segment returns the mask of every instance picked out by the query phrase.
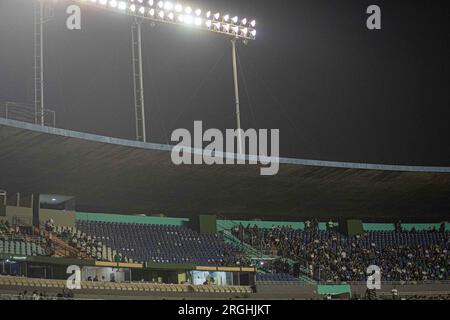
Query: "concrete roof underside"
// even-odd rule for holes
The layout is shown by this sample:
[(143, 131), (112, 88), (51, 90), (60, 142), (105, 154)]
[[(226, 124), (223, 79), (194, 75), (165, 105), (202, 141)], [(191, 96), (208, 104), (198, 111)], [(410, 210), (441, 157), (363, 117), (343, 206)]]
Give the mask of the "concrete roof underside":
[(138, 142), (40, 126), (0, 118), (0, 188), (12, 192), (68, 195), (75, 196), (77, 209), (86, 211), (131, 214), (165, 214), (171, 216), (189, 216), (201, 214), (214, 214), (228, 218), (294, 220), (314, 217), (321, 218), (359, 218), (373, 221), (386, 219), (419, 220), (427, 221), (448, 219), (450, 215), (450, 167), (426, 167), (392, 166), (291, 159), (280, 159), (280, 170), (276, 176), (260, 176), (260, 166), (250, 165), (187, 165), (175, 166), (171, 160), (171, 146)]

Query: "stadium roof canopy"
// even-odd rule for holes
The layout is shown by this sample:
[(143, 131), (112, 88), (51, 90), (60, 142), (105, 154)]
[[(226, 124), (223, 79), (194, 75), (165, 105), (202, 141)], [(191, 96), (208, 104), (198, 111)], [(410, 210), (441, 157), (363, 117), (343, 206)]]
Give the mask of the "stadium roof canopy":
[(253, 165), (190, 165), (174, 166), (171, 160), (171, 146), (137, 142), (40, 126), (0, 118), (0, 188), (12, 192), (71, 195), (76, 197), (77, 209), (99, 212), (139, 214), (146, 213), (185, 216), (200, 214), (216, 214), (230, 218), (293, 219), (316, 217), (357, 218), (377, 220), (393, 218), (421, 220), (444, 220), (450, 217), (450, 168), (432, 167), (390, 166), (291, 159), (281, 159), (280, 170), (277, 176), (260, 176), (260, 167)]

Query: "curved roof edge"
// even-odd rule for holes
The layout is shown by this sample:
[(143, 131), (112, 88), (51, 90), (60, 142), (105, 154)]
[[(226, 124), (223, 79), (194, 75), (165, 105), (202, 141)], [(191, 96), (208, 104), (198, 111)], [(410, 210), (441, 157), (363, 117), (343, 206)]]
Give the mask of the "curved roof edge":
[[(2, 125), (44, 133), (78, 139), (88, 140), (90, 141), (118, 145), (128, 147), (145, 149), (159, 151), (171, 151), (174, 146), (165, 144), (149, 143), (104, 136), (94, 134), (78, 132), (70, 130), (37, 125), (4, 118), (0, 118), (0, 125)], [(392, 165), (344, 162), (317, 160), (287, 158), (279, 157), (279, 164), (288, 164), (309, 166), (335, 168), (371, 170), (408, 172), (435, 173), (450, 173), (450, 167), (424, 166)], [(235, 158), (240, 156), (234, 154), (225, 154), (225, 156)], [(197, 153), (202, 151), (192, 149), (193, 153)], [(277, 158), (267, 158), (275, 162)]]

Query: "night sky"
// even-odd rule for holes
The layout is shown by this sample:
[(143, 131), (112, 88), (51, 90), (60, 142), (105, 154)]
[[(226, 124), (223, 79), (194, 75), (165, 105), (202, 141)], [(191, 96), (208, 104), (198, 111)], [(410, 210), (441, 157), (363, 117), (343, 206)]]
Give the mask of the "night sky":
[[(242, 116), (243, 128), (280, 128), (281, 156), (310, 159), (396, 164), (427, 165), (450, 165), (449, 95), (450, 17), (447, 1), (361, 0), (225, 0), (189, 2), (202, 8), (256, 18), (258, 22), (258, 39), (247, 46), (239, 45)], [(57, 111), (57, 127), (129, 139), (135, 138), (131, 56), (131, 28), (132, 18), (83, 6), (81, 31), (68, 31), (65, 27), (65, 8), (70, 1), (59, 1), (65, 3), (56, 6), (55, 18), (45, 25), (46, 107)], [(230, 41), (223, 36), (193, 29), (161, 24), (152, 27), (147, 23), (143, 28), (147, 127), (150, 142), (167, 143), (174, 128), (192, 128), (194, 120), (203, 120), (205, 128), (235, 128), (235, 123)], [(0, 0), (0, 101), (33, 102), (33, 5), (31, 0)], [(366, 27), (366, 8), (371, 4), (380, 5), (382, 12), (382, 31), (369, 31)]]

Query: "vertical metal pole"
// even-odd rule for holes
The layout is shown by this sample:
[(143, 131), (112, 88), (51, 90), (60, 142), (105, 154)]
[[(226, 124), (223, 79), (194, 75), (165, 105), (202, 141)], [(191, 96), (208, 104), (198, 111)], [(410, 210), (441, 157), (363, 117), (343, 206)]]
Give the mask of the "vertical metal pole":
[(35, 123), (43, 126), (45, 124), (44, 103), (44, 52), (43, 43), (44, 21), (44, 8), (45, 8), (43, 0), (35, 0), (37, 1), (35, 9), (35, 17), (34, 25), (35, 29), (34, 40), (34, 77), (35, 109)]
[(132, 40), (133, 44), (132, 48), (133, 60), (133, 78), (134, 86), (135, 108), (136, 132), (136, 140), (145, 142), (147, 141), (146, 132), (145, 110), (144, 91), (143, 72), (142, 49), (142, 42), (141, 21), (136, 19), (132, 26)]
[(44, 102), (44, 56), (43, 39), (44, 29), (43, 31), (44, 25), (44, 2), (41, 0), (40, 3), (40, 19), (41, 17), (40, 26), (40, 77), (41, 81), (40, 85), (41, 95), (40, 116), (40, 123), (43, 127), (45, 125)]
[(235, 93), (236, 115), (237, 122), (238, 138), (238, 150), (239, 154), (242, 154), (242, 137), (241, 132), (240, 111), (240, 105), (239, 90), (238, 77), (237, 62), (236, 43), (236, 39), (231, 39), (232, 45), (232, 51), (233, 65), (234, 85)]

